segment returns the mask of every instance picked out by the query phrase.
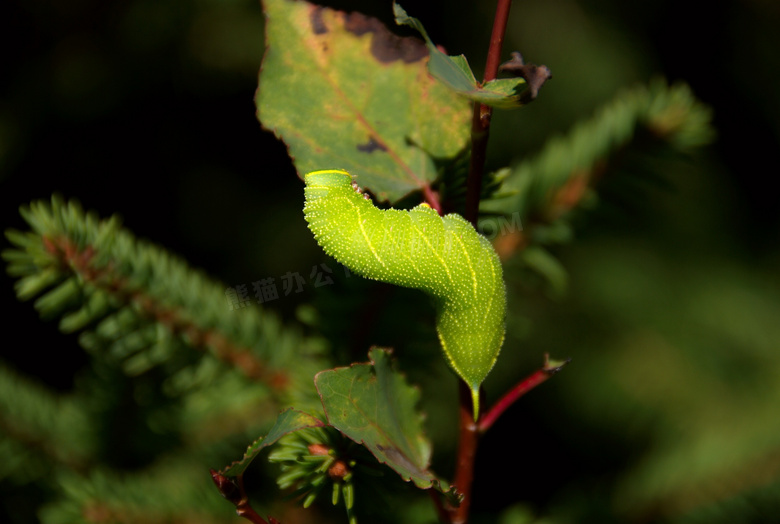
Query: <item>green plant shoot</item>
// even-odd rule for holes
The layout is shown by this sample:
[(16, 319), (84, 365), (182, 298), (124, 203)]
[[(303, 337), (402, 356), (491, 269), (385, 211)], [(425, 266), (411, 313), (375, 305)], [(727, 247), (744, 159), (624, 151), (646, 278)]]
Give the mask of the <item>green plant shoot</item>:
[(305, 217), (319, 245), (330, 255), (353, 271), (367, 278), (422, 290), (433, 298), (437, 315), (436, 325), (440, 343), (450, 365), (471, 389), (475, 421), (479, 414), (479, 387), (496, 362), (505, 334), (506, 299), (501, 264), (490, 242), (478, 233), (470, 223), (457, 214), (441, 216), (426, 204), (421, 204), (409, 211), (392, 209), (380, 210), (358, 190), (349, 173), (341, 170), (322, 170), (305, 175)]

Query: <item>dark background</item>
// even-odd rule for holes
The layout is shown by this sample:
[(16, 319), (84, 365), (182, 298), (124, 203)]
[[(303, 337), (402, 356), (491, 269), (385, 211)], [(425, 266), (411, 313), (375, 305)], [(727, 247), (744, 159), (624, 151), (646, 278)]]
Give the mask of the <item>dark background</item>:
[[(231, 286), (293, 271), (304, 272), (321, 257), (301, 218), (302, 188), (283, 146), (255, 120), (253, 97), (263, 50), (263, 18), (257, 2), (204, 0), (40, 1), (3, 1), (0, 13), (2, 70), (0, 88), (0, 227), (25, 228), (17, 207), (57, 192), (107, 216), (118, 212), (129, 229), (180, 254)], [(760, 286), (777, 287), (779, 194), (776, 188), (780, 103), (780, 4), (770, 0), (718, 2), (533, 0), (515, 2), (504, 51), (520, 50), (528, 61), (549, 65), (554, 77), (529, 109), (495, 116), (489, 164), (496, 169), (537, 150), (551, 134), (561, 133), (624, 88), (658, 76), (688, 82), (695, 94), (712, 109), (719, 139), (702, 155), (700, 169), (670, 173), (672, 191), (650, 191), (651, 211), (674, 210), (665, 218), (601, 223), (600, 234), (583, 232), (583, 242), (565, 262), (581, 262), (606, 239), (631, 237), (649, 251), (699, 261), (713, 256), (726, 258), (744, 273), (762, 274)], [(617, 429), (579, 421), (568, 427), (555, 416), (547, 417), (541, 400), (512, 418), (547, 428), (525, 438), (523, 449), (547, 449), (524, 457), (538, 479), (525, 485), (525, 497), (544, 507), (573, 479), (614, 474), (624, 459), (640, 452)], [(0, 299), (6, 331), (1, 357), (56, 388), (69, 389), (72, 375), (87, 362), (74, 337), (61, 335), (54, 323), (40, 321), (32, 306), (15, 300), (11, 278), (0, 279)], [(482, 67), (492, 20), (493, 2), (405, 1), (403, 7), (423, 21), (431, 37), (452, 53), (465, 53), (476, 71)], [(561, 303), (533, 297), (537, 312), (524, 311), (540, 329), (567, 321), (573, 337), (594, 326), (589, 301), (577, 299), (578, 284), (593, 274), (573, 268), (573, 293)], [(328, 2), (327, 6), (373, 14), (392, 26), (390, 1)], [(476, 509), (490, 510), (496, 494), (512, 493), (509, 486), (483, 484), (477, 491)], [(484, 448), (507, 450), (518, 426), (504, 420), (507, 438), (494, 440)], [(275, 302), (276, 311), (292, 321), (298, 303), (311, 297)], [(566, 405), (565, 390), (539, 398)], [(546, 338), (550, 346), (572, 343), (561, 334)]]

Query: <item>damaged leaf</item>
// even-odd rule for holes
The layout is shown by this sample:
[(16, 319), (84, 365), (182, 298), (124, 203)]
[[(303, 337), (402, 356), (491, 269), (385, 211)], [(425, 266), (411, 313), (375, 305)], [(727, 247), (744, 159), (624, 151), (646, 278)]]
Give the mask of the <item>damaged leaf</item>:
[(449, 495), (453, 504), (458, 502), (456, 491), (429, 471), (431, 446), (423, 432), (421, 415), (415, 410), (420, 394), (418, 389), (407, 384), (404, 377), (391, 367), (390, 352), (374, 347), (369, 354), (371, 362), (319, 372), (315, 378), (315, 384), (320, 395), (329, 423), (349, 438), (364, 445), (378, 460), (392, 468), (405, 480), (411, 480), (418, 488), (427, 489), (433, 487)]
[(362, 186), (368, 189), (380, 200), (395, 202), (412, 192), (426, 188), (438, 177), (436, 162), (454, 158), (468, 146), (471, 113), (468, 103), (433, 78), (427, 71), (428, 49), (418, 38), (394, 36), (379, 20), (357, 13), (346, 13), (296, 0), (263, 0), (267, 21), (267, 50), (263, 62), (256, 102), (261, 123), (285, 142), (299, 174), (326, 168), (345, 169), (359, 177)]
[[(279, 414), (274, 425), (266, 436), (259, 438), (248, 447), (242, 459), (234, 462), (219, 472), (217, 473), (221, 477), (229, 478), (243, 474), (246, 469), (262, 450), (276, 442), (281, 437), (289, 433), (305, 428), (324, 426), (323, 422), (313, 416), (298, 410), (292, 409), (287, 409)], [(217, 483), (217, 477), (214, 477)]]
[(419, 20), (409, 16), (401, 6), (395, 3), (393, 4), (396, 23), (414, 28), (424, 37), (430, 56), (428, 66), (431, 74), (454, 91), (470, 100), (498, 108), (507, 109), (519, 108), (536, 98), (540, 86), (551, 76), (548, 67), (530, 64), (523, 66), (522, 72), (512, 64), (505, 70), (516, 73), (516, 78), (490, 80), (482, 86), (477, 81), (464, 55), (448, 56), (437, 48), (430, 38)]

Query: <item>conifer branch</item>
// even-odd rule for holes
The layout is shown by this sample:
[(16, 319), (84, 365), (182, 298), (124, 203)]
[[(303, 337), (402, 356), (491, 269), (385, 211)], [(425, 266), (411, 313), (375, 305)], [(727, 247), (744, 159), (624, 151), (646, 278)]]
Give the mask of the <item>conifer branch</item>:
[[(711, 111), (694, 97), (687, 85), (681, 84), (669, 86), (665, 81), (658, 79), (645, 86), (640, 86), (622, 93), (598, 111), (591, 119), (577, 123), (567, 135), (551, 138), (543, 150), (535, 156), (497, 174), (497, 179), (504, 181), (500, 189), (481, 205), (483, 212), (506, 214), (519, 213), (527, 234), (517, 231), (515, 236), (527, 237), (528, 225), (554, 222), (582, 204), (590, 194), (591, 187), (607, 173), (623, 169), (621, 163), (632, 150), (647, 159), (670, 153), (687, 154), (715, 139), (711, 122)], [(505, 258), (512, 251), (528, 245), (527, 238), (501, 238), (508, 245), (498, 245), (499, 253)]]
[(16, 248), (4, 252), (10, 274), (20, 277), (15, 286), (18, 298), (25, 300), (38, 296), (35, 305), (43, 317), (60, 317), (60, 327), (64, 332), (83, 331), (79, 341), (88, 349), (107, 352), (124, 359), (128, 371), (137, 373), (181, 355), (181, 348), (200, 349), (237, 369), (251, 379), (264, 382), (278, 398), (294, 386), (296, 370), (314, 371), (321, 366), (288, 366), (292, 358), (316, 360), (306, 342), (290, 330), (283, 330), (275, 317), (254, 306), (232, 311), (225, 295), (225, 288), (159, 247), (134, 237), (131, 233), (119, 227), (117, 218), (100, 222), (94, 214), (83, 212), (76, 202), (66, 203), (55, 195), (50, 204), (35, 202), (21, 212), (34, 231), (26, 233), (7, 231), (7, 237)]
[(713, 141), (715, 133), (711, 123), (711, 110), (696, 99), (686, 84), (669, 85), (660, 78), (649, 83), (623, 92), (595, 113), (591, 119), (577, 123), (566, 135), (552, 138), (538, 154), (510, 168), (504, 169), (493, 175), (502, 182), (501, 188), (481, 205), (482, 211), (489, 214), (519, 214), (524, 229), (499, 237), (496, 248), (503, 260), (534, 242), (529, 239), (530, 230), (537, 225), (557, 223), (564, 228), (568, 227), (566, 220), (570, 212), (579, 208), (593, 196), (593, 186), (605, 176), (621, 172), (634, 177), (642, 174), (639, 159), (665, 158), (671, 155), (684, 156)]
[(176, 524), (199, 522), (206, 524), (224, 523), (224, 501), (214, 490), (208, 474), (202, 471), (202, 465), (185, 455), (171, 455), (142, 470), (122, 473), (105, 469), (95, 469), (87, 474), (80, 475), (69, 472), (60, 472), (55, 479), (60, 488), (60, 497), (47, 505), (40, 512), (41, 522), (84, 522), (98, 524), (129, 524), (141, 522), (153, 524), (171, 523)]
[(48, 459), (75, 471), (85, 471), (91, 464), (96, 445), (93, 425), (84, 409), (83, 404), (71, 396), (56, 395), (37, 383), (21, 376), (0, 362), (0, 441), (7, 445), (0, 445), (0, 477), (20, 474), (27, 477), (34, 476), (36, 471), (43, 475), (48, 473), (49, 467), (35, 468), (31, 463), (43, 463)]

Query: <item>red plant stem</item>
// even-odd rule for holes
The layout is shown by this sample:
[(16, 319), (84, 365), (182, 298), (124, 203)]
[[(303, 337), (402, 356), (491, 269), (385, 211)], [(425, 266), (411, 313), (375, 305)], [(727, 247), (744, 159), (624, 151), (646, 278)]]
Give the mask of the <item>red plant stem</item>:
[[(451, 523), (456, 524), (467, 524), (471, 498), (471, 487), (473, 480), (475, 459), (479, 434), (479, 426), (474, 421), (470, 391), (468, 386), (459, 380), (459, 442), (455, 478), (455, 486), (463, 496), (462, 503), (451, 511)], [(465, 218), (476, 226), (479, 210), (479, 206), (492, 111), (490, 107), (475, 102), (472, 123), (471, 139), (472, 147), (467, 188)], [(501, 59), (501, 50), (512, 0), (498, 0), (487, 58), (483, 83), (495, 79)]]
[(438, 195), (428, 184), (425, 184), (422, 190), (426, 203), (440, 215), (443, 215), (443, 208)]
[(248, 505), (237, 506), (236, 511), (237, 515), (246, 519), (255, 524), (270, 524), (266, 520), (261, 517), (252, 507)]
[(489, 126), (491, 111), (489, 107), (475, 102), (472, 122), (471, 141), (471, 153), (469, 175), (467, 182), (466, 207), (464, 217), (476, 227), (479, 210), (482, 183), (489, 131)]
[(460, 429), (457, 462), (454, 483), (456, 489), (464, 496), (458, 507), (452, 509), (450, 523), (455, 524), (465, 524), (468, 520), (471, 498), (471, 487), (473, 480), (474, 465), (479, 435), (478, 426), (473, 417), (471, 394), (469, 387), (465, 382), (459, 380), (459, 392), (460, 406), (459, 413)]
[(545, 353), (543, 367), (535, 372), (519, 383), (508, 392), (489, 409), (479, 421), (479, 434), (485, 433), (502, 414), (517, 400), (532, 389), (544, 382), (550, 377), (560, 371), (563, 367), (569, 363), (571, 359), (551, 362), (549, 358), (549, 354)]
[(230, 478), (221, 472), (211, 469), (210, 473), (213, 481), (223, 497), (235, 505), (237, 514), (255, 524), (274, 524), (281, 524), (270, 516), (268, 522), (264, 519), (252, 508), (244, 487), (243, 473), (238, 475), (234, 478)]
[(516, 401), (525, 394), (548, 379), (554, 372), (543, 368), (538, 370), (519, 383), (509, 391), (491, 407), (479, 421), (478, 429), (480, 433), (485, 433), (502, 414)]
[(511, 0), (499, 0), (496, 10), (490, 45), (485, 67), (484, 82), (492, 81), (496, 78), (499, 66), (501, 62), (501, 49), (506, 30), (511, 4)]
[(244, 486), (243, 473), (242, 475), (238, 475), (237, 480), (241, 496), (241, 497), (236, 506), (236, 513), (240, 516), (255, 524), (268, 524), (268, 522), (259, 515), (251, 506), (247, 495), (246, 494)]
[[(476, 225), (478, 215), (484, 169), (492, 110), (489, 106), (483, 104), (475, 103), (472, 121), (472, 129), (471, 133), (472, 147), (469, 175), (467, 182), (467, 188), (465, 218)], [(501, 50), (512, 0), (498, 0), (486, 63), (483, 84), (496, 78), (501, 60)]]

